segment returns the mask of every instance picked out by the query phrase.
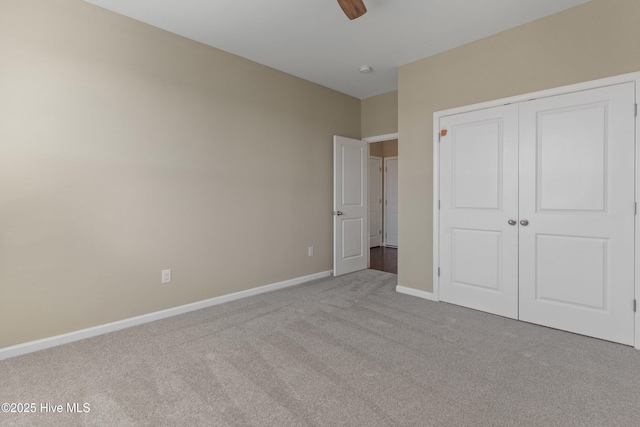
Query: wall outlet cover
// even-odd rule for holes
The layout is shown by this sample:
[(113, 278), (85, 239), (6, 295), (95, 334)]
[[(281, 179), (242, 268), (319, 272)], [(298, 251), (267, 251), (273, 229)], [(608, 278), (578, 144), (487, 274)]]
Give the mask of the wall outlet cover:
[(171, 281), (171, 270), (169, 269), (165, 270), (162, 270), (162, 282), (163, 284), (172, 282)]

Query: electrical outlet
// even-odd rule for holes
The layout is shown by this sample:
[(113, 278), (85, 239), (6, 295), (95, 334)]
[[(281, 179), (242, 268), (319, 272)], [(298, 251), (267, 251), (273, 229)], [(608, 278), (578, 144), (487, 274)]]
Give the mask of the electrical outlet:
[(314, 250), (313, 246), (309, 246), (308, 249), (308, 256), (313, 256), (314, 254)]
[(171, 281), (171, 270), (169, 269), (165, 270), (162, 270), (162, 282), (163, 284), (170, 283)]

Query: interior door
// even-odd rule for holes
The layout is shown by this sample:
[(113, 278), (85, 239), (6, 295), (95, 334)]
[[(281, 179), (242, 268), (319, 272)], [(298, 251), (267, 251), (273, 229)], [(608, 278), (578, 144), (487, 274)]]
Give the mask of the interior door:
[(382, 158), (373, 156), (370, 156), (369, 165), (369, 248), (381, 246), (382, 242)]
[(336, 276), (368, 268), (369, 239), (367, 219), (368, 202), (367, 186), (368, 182), (368, 142), (338, 136), (334, 136), (334, 275)]
[(531, 101), (520, 105), (520, 319), (526, 321), (626, 344), (634, 343), (634, 184), (635, 84), (629, 83)]
[(385, 185), (385, 238), (384, 240), (385, 246), (398, 246), (398, 157), (390, 157), (384, 159), (385, 167), (385, 173), (384, 177)]
[(509, 105), (445, 117), (440, 120), (441, 135), (440, 144), (440, 300), (512, 318), (518, 317), (518, 171), (518, 105)]

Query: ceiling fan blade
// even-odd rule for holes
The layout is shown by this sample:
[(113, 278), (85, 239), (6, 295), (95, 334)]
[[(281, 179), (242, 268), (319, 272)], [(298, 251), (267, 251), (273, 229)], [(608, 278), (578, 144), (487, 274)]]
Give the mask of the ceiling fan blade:
[(344, 12), (350, 20), (355, 19), (365, 14), (367, 10), (362, 0), (337, 0)]

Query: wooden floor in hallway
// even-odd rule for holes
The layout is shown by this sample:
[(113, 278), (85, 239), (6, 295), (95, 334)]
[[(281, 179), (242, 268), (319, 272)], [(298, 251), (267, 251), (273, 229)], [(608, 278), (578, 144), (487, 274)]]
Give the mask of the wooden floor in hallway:
[(370, 248), (370, 268), (376, 270), (397, 274), (397, 248), (380, 246), (381, 247)]

